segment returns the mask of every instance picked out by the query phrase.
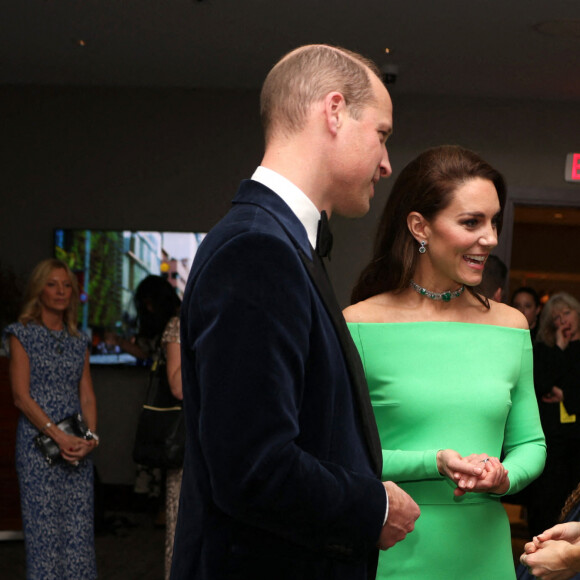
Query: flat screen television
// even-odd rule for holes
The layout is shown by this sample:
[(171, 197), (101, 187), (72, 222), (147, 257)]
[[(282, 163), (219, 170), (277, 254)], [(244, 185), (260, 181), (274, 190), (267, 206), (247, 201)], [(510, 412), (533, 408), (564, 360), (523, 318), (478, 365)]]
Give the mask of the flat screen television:
[(77, 277), (80, 291), (79, 328), (89, 336), (92, 342), (91, 363), (132, 363), (134, 358), (115, 351), (116, 347), (104, 339), (111, 331), (128, 339), (136, 333), (136, 315), (133, 303), (133, 294), (139, 283), (150, 274), (164, 276), (176, 289), (177, 294), (182, 297), (193, 258), (206, 233), (115, 230), (99, 230), (60, 228), (54, 231), (54, 255), (67, 263)]

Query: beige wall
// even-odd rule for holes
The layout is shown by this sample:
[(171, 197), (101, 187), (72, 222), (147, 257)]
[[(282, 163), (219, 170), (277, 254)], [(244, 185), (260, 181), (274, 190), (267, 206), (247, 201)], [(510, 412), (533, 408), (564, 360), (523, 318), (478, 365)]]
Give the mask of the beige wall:
[[(27, 274), (36, 262), (50, 255), (53, 227), (70, 227), (204, 231), (210, 228), (227, 209), (239, 181), (249, 176), (261, 158), (262, 144), (257, 92), (224, 92), (185, 90), (29, 87), (0, 87), (1, 157), (0, 264), (11, 266), (19, 274)], [(444, 143), (457, 143), (476, 150), (504, 173), (509, 185), (521, 194), (529, 188), (577, 193), (580, 205), (580, 187), (563, 182), (565, 154), (579, 148), (580, 107), (576, 103), (504, 101), (437, 98), (399, 95), (393, 90), (395, 133), (388, 145), (395, 174), (423, 148)], [(336, 243), (330, 270), (341, 304), (346, 305), (352, 284), (368, 255), (376, 222), (390, 188), (390, 180), (379, 185), (370, 215), (359, 221), (333, 219)]]

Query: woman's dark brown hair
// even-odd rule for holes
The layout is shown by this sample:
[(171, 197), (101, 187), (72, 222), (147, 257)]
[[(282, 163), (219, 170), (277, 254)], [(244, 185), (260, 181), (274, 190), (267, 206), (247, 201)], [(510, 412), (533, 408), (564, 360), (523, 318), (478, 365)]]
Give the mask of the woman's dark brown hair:
[(563, 522), (572, 510), (580, 501), (580, 483), (576, 488), (570, 495), (567, 499), (561, 513), (559, 522)]
[[(404, 168), (396, 180), (382, 215), (375, 240), (372, 260), (363, 270), (352, 292), (351, 302), (355, 303), (386, 291), (400, 291), (408, 286), (416, 266), (419, 246), (407, 227), (407, 216), (414, 211), (420, 213), (426, 220), (431, 220), (451, 203), (454, 191), (469, 180), (479, 178), (491, 181), (496, 189), (501, 208), (497, 226), (499, 235), (502, 223), (501, 219), (506, 197), (506, 188), (503, 176), (475, 153), (458, 146), (445, 145), (426, 150)], [(489, 302), (467, 287), (480, 301), (489, 307)]]

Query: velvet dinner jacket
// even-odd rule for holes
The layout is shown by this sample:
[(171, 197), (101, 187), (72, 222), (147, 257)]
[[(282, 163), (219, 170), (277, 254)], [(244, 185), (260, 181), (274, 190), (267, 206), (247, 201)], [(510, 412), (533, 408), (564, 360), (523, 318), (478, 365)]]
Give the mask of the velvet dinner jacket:
[(363, 377), (347, 360), (350, 338), (326, 277), (317, 273), (305, 229), (283, 200), (262, 184), (249, 180), (243, 181), (227, 216), (208, 234), (197, 252), (184, 296), (181, 321), (182, 369), (187, 436), (186, 453), (171, 578), (212, 580), (260, 578), (298, 580), (316, 578), (360, 580), (374, 574), (375, 547), (383, 524), (387, 498), (379, 478), (382, 462), (380, 444)]

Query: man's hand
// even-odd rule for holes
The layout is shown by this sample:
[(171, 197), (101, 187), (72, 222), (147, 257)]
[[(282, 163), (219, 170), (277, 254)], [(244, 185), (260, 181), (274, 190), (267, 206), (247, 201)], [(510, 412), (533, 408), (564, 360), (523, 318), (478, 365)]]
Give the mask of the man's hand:
[(379, 538), (378, 547), (382, 550), (386, 550), (405, 538), (407, 534), (413, 531), (415, 522), (420, 515), (420, 509), (413, 499), (402, 489), (392, 482), (383, 482), (389, 498), (389, 506), (387, 522), (384, 525)]

